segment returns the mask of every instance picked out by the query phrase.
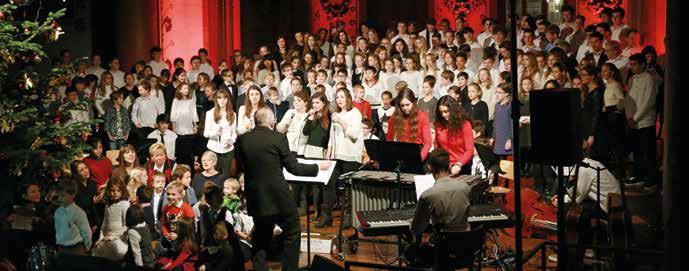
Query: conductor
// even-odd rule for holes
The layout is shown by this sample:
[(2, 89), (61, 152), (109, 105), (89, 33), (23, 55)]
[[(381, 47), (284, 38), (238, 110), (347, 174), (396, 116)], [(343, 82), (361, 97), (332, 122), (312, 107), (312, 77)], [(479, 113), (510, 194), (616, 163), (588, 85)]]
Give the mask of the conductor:
[(238, 150), (237, 154), (238, 166), (244, 171), (247, 212), (253, 218), (255, 225), (252, 235), (253, 247), (253, 266), (255, 270), (268, 270), (267, 259), (267, 252), (273, 237), (274, 226), (278, 225), (283, 231), (282, 235), (283, 243), (282, 270), (297, 270), (299, 257), (301, 228), (297, 211), (297, 207), (283, 174), (283, 167), (292, 174), (303, 176), (316, 176), (320, 168), (324, 170), (330, 167), (330, 161), (324, 161), (317, 165), (298, 164), (295, 154), (290, 152), (288, 141), (285, 135), (274, 131), (275, 117), (271, 110), (266, 107), (256, 110), (254, 117), (256, 127), (251, 131), (239, 137), (237, 143)]

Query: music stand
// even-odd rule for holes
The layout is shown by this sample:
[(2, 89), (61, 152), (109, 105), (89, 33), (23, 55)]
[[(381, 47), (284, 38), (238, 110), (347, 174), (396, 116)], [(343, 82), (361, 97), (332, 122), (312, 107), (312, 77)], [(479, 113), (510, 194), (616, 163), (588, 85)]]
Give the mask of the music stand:
[[(311, 270), (311, 247), (310, 243), (311, 239), (310, 232), (311, 234), (310, 223), (310, 211), (307, 203), (306, 218), (306, 225), (307, 237), (306, 235), (307, 243), (307, 266), (304, 268), (299, 269), (301, 270)], [(327, 185), (327, 182), (323, 183), (313, 180), (306, 180), (309, 178), (302, 178), (299, 176), (285, 176), (285, 180), (289, 183), (299, 184), (307, 186), (309, 189), (313, 189), (313, 185)], [(313, 158), (306, 159), (302, 158), (298, 158), (299, 163), (311, 164), (315, 164), (319, 161), (326, 160)], [(332, 160), (331, 168), (334, 168), (337, 162)], [(331, 170), (327, 175), (327, 180), (329, 180), (332, 173)], [(283, 174), (287, 171), (283, 168)], [(318, 173), (321, 173), (320, 169)], [(300, 240), (301, 242), (301, 235)]]
[(424, 174), (425, 172), (420, 154), (421, 150), (421, 144), (390, 141), (385, 141), (368, 139), (363, 141), (367, 152), (371, 159), (377, 161), (379, 164), (380, 170), (389, 171), (394, 171), (399, 167), (400, 172), (414, 174)]
[[(424, 174), (424, 169), (420, 154), (421, 148), (421, 144), (390, 141), (373, 140), (369, 139), (364, 141), (367, 152), (371, 158), (371, 160), (378, 161), (380, 170), (396, 172), (397, 194), (395, 201), (397, 204), (397, 209), (402, 209), (402, 192), (401, 173)], [(402, 237), (398, 234), (398, 254), (400, 258), (397, 259), (400, 267), (402, 264), (401, 258), (403, 254), (402, 247)]]

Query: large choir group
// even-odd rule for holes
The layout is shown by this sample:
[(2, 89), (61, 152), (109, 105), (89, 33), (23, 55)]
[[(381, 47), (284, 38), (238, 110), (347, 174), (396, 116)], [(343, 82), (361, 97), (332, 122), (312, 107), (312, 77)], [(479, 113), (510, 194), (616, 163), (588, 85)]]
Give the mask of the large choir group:
[[(240, 267), (251, 257), (253, 220), (246, 208), (245, 183), (250, 183), (238, 169), (235, 154), (236, 140), (256, 127), (255, 113), (265, 107), (275, 114), (275, 130), (285, 134), (291, 151), (304, 158), (337, 160), (333, 181), (339, 175), (356, 170), (369, 160), (363, 142), (367, 139), (420, 143), (422, 160), (435, 148), (449, 152), (450, 173), (485, 175), (498, 160), (520, 151), (526, 171), (537, 178), (537, 185), (543, 192), (555, 192), (552, 180), (529, 161), (529, 92), (535, 89), (580, 88), (582, 101), (581, 129), (588, 158), (614, 169), (617, 179), (632, 178), (652, 185), (657, 181), (656, 138), (663, 72), (653, 46), (642, 46), (640, 32), (624, 24), (624, 9), (603, 10), (598, 22), (588, 22), (565, 6), (561, 25), (551, 23), (543, 16), (524, 16), (519, 19), (517, 37), (510, 37), (506, 28), (489, 18), (483, 20), (482, 29), (471, 29), (461, 17), (451, 29), (448, 19), (426, 21), (422, 30), (415, 22), (400, 21), (383, 33), (362, 24), (356, 38), (339, 28), (277, 37), (275, 44), (261, 46), (253, 56), (236, 51), (231, 59), (210, 61), (207, 49), (200, 49), (190, 60), (175, 58), (171, 66), (163, 61), (160, 47), (151, 48), (149, 61), (141, 60), (123, 71), (117, 56), (104, 61), (100, 54), (74, 60), (67, 49), (52, 64), (70, 69), (47, 107), (64, 124), (100, 119), (104, 121), (93, 128), (89, 141), (92, 149), (85, 159), (74, 161), (68, 174), (56, 180), (31, 179), (18, 188), (16, 205), (34, 207), (40, 218), (31, 230), (15, 236), (10, 243), (24, 249), (13, 249), (10, 259), (18, 263), (27, 258), (25, 249), (39, 242), (55, 245), (60, 252), (93, 255), (136, 266), (174, 270), (226, 270)], [(311, 192), (297, 184), (291, 188), (302, 215), (311, 202), (319, 212), (317, 227), (331, 226), (333, 209), (339, 208), (337, 182)], [(519, 102), (521, 110), (519, 145), (512, 141), (511, 103)], [(517, 63), (511, 63), (512, 38), (517, 40)], [(583, 201), (591, 187), (582, 187), (578, 193)], [(516, 84), (520, 94), (514, 98), (510, 89)], [(12, 222), (17, 216), (10, 213), (3, 221)], [(272, 234), (279, 237), (283, 230), (276, 226)], [(517, 65), (517, 75), (510, 73), (512, 65)], [(626, 164), (633, 164), (633, 171), (627, 170)]]

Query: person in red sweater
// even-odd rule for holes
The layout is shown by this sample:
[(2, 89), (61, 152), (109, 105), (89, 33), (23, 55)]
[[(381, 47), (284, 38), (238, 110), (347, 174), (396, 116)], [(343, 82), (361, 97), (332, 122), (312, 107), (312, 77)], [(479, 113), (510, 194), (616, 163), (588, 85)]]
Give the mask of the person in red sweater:
[(163, 207), (161, 219), (163, 237), (169, 241), (174, 241), (178, 239), (178, 233), (171, 230), (171, 226), (175, 223), (177, 223), (180, 218), (189, 218), (193, 220), (195, 216), (194, 212), (191, 206), (183, 201), (182, 199), (185, 195), (185, 185), (178, 181), (173, 181), (166, 187), (168, 204)]
[(194, 219), (184, 217), (177, 219), (174, 233), (177, 241), (169, 256), (160, 258), (157, 264), (158, 270), (176, 270), (191, 271), (195, 270), (195, 263), (198, 259), (197, 255), (199, 248), (195, 235), (194, 224)]
[(428, 113), (418, 108), (416, 104), (417, 100), (412, 90), (405, 88), (399, 92), (395, 100), (398, 104), (392, 116), (388, 121), (388, 129), (386, 135), (387, 141), (395, 141), (422, 144), (421, 153), (422, 160), (424, 160), (428, 154), (432, 143), (430, 127)]
[(104, 186), (109, 179), (112, 172), (112, 161), (103, 155), (103, 142), (99, 139), (94, 138), (90, 139), (89, 144), (92, 148), (91, 153), (89, 157), (83, 159), (83, 161), (87, 166), (93, 179), (96, 183), (98, 187)]
[(155, 143), (149, 147), (149, 151), (150, 159), (146, 166), (147, 172), (148, 177), (147, 182), (148, 187), (153, 187), (153, 176), (157, 173), (164, 173), (166, 177), (166, 182), (171, 182), (171, 173), (175, 166), (175, 162), (168, 158), (167, 152), (164, 144), (160, 143)]
[(353, 106), (359, 110), (361, 114), (363, 119), (372, 119), (372, 109), (370, 103), (364, 99), (365, 91), (363, 86), (361, 85), (355, 85), (353, 88), (355, 96), (355, 98), (353, 101)]
[(439, 100), (436, 109), (436, 120), (434, 125), (435, 133), (435, 143), (434, 147), (437, 149), (444, 149), (450, 154), (451, 170), (451, 174), (463, 173), (468, 174), (470, 173), (474, 147), (473, 132), (472, 126), (468, 116), (462, 109), (458, 101), (449, 95), (445, 95)]

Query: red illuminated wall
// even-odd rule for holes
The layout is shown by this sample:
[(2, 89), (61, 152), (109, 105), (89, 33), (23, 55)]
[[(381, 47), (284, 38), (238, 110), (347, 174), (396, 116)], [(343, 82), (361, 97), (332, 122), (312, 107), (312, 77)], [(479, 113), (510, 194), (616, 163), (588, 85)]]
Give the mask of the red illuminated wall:
[[(468, 1), (471, 2), (478, 2), (480, 5), (476, 5), (472, 12), (466, 17), (468, 25), (473, 29), (477, 36), (482, 30), (481, 26), (483, 18), (495, 16), (490, 14), (490, 8), (493, 0), (481, 0), (479, 1)], [(450, 6), (446, 5), (445, 0), (429, 0), (429, 15), (433, 17), (438, 21), (438, 26), (442, 19), (448, 19), (452, 28), (455, 29), (455, 20), (457, 16), (452, 11)], [(454, 2), (452, 1), (446, 1), (449, 2)]]
[[(623, 0), (621, 6), (626, 12), (626, 24), (639, 30), (642, 36), (642, 43), (645, 45), (651, 45), (655, 47), (660, 56), (665, 53), (665, 49), (664, 39), (666, 26), (665, 22), (666, 18), (666, 9), (665, 11), (666, 0)], [(596, 23), (600, 22), (598, 15), (588, 8), (586, 6), (585, 2), (580, 0), (567, 0), (568, 3), (576, 2), (577, 14), (582, 15), (586, 17), (586, 24)]]
[(336, 23), (340, 21), (345, 22), (345, 30), (350, 37), (357, 37), (358, 25), (360, 24), (359, 11), (360, 0), (311, 0), (311, 29), (314, 34), (321, 28), (330, 29), (334, 28)]
[(216, 67), (219, 60), (228, 58), (234, 50), (240, 48), (239, 0), (224, 0), (220, 1), (206, 0), (197, 1), (177, 0), (159, 0), (160, 20), (160, 45), (163, 50), (163, 59), (171, 65), (175, 58), (180, 57), (185, 60), (186, 68), (190, 68), (190, 58), (197, 53), (199, 48), (206, 48), (209, 52), (209, 58), (213, 61), (211, 66)]
[(639, 28), (642, 35), (642, 43), (644, 44), (653, 45), (656, 49), (659, 55), (665, 54), (665, 41), (664, 41), (666, 34), (666, 0), (648, 0), (644, 1), (640, 1), (638, 9), (640, 10), (641, 15), (637, 23), (633, 22), (629, 25)]

